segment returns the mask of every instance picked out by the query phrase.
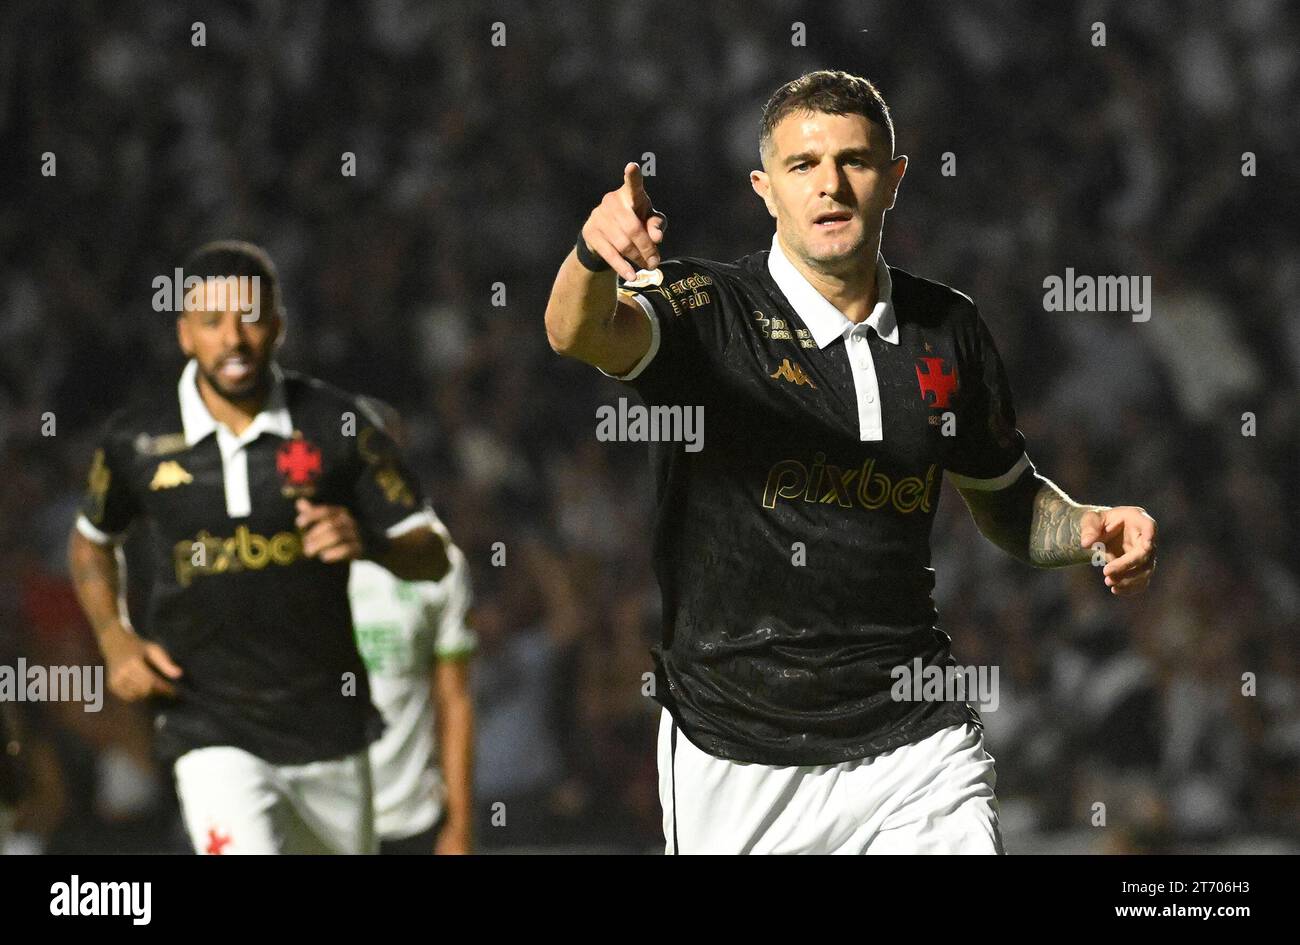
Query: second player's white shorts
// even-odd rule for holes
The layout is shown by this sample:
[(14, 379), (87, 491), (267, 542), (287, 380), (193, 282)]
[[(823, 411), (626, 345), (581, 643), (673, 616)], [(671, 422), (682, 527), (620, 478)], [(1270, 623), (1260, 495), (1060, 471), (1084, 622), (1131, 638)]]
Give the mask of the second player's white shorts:
[(659, 786), (667, 853), (779, 854), (784, 853), (865, 854), (888, 853), (1002, 853), (993, 758), (984, 750), (982, 731), (972, 724), (954, 725), (926, 738), (875, 757), (835, 765), (775, 766), (736, 762), (711, 756), (689, 741), (666, 710), (662, 714), (658, 745)]
[(191, 750), (176, 760), (173, 772), (186, 827), (197, 854), (357, 854), (377, 852), (373, 813), (371, 775), (366, 750), (344, 758), (299, 765), (273, 765), (240, 748), (221, 746)]

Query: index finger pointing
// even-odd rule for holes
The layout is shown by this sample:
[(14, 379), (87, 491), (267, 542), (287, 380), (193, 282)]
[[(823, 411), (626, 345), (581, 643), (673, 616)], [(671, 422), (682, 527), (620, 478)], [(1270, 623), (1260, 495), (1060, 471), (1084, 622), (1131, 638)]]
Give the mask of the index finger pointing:
[(624, 182), (623, 187), (631, 201), (632, 208), (638, 212), (638, 216), (644, 219), (644, 211), (648, 208), (649, 200), (645, 190), (644, 178), (640, 166), (635, 162), (629, 162), (624, 169)]

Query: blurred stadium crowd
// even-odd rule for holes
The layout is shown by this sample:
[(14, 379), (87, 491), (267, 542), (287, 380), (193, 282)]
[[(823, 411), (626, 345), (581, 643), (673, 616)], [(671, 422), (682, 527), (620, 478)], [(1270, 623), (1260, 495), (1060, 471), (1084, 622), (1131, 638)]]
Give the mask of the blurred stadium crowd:
[[(1300, 464), (1300, 321), (1286, 315), (1300, 293), (1300, 234), (1291, 218), (1300, 170), (1298, 10), (1282, 2), (1086, 3), (1052, 12), (1027, 0), (965, 6), (901, 3), (498, 3), (488, 13), (462, 3), (92, 4), (14, 0), (0, 17), (0, 160), (8, 193), (0, 209), (0, 660), (79, 665), (98, 658), (65, 573), (64, 546), (100, 423), (137, 382), (180, 369), (170, 317), (150, 309), (151, 283), (203, 240), (230, 235), (263, 243), (281, 267), (290, 322), (281, 363), (398, 405), (409, 423), (415, 468), (472, 565), (477, 601), (478, 805), (507, 802), (507, 827), (480, 826), (481, 847), (652, 850), (661, 844), (654, 755), (657, 707), (640, 692), (660, 615), (648, 551), (652, 486), (643, 446), (596, 443), (595, 408), (631, 392), (549, 351), (541, 319), (550, 284), (582, 221), (628, 160), (654, 154), (649, 194), (671, 218), (667, 252), (729, 260), (768, 245), (772, 223), (748, 187), (762, 103), (779, 84), (813, 68), (842, 68), (875, 79), (891, 106), (910, 167), (882, 247), (889, 263), (953, 285), (976, 298), (1008, 364), (1032, 461), (1072, 495), (1087, 502), (1144, 505), (1161, 524), (1160, 568), (1145, 598), (1114, 600), (1089, 569), (1035, 573), (981, 540), (956, 493), (946, 487), (933, 537), (940, 615), (960, 663), (1000, 667), (1000, 707), (985, 716), (1009, 851), (1300, 850), (1300, 504), (1284, 476)], [(36, 738), (36, 793), (19, 811), (14, 851), (184, 850), (167, 776), (151, 759), (148, 717), (111, 699), (98, 715), (68, 704), (23, 707)], [(1080, 273), (1152, 275), (1153, 317), (1044, 312), (1042, 279), (1071, 267)], [(793, 21), (807, 23), (807, 48), (789, 45)], [(38, 174), (45, 151), (57, 155), (57, 177)], [(202, 20), (208, 45), (191, 46), (191, 22)], [(490, 44), (494, 20), (506, 23), (506, 46)], [(1241, 174), (1244, 151), (1257, 155), (1258, 176)], [(356, 177), (340, 174), (342, 153), (356, 154)], [(1092, 22), (1106, 23), (1106, 47), (1093, 46)], [(504, 542), (506, 567), (491, 566), (493, 543)], [(938, 172), (947, 151), (956, 155), (956, 177)], [(1242, 696), (1243, 673), (1255, 674), (1257, 696)]]

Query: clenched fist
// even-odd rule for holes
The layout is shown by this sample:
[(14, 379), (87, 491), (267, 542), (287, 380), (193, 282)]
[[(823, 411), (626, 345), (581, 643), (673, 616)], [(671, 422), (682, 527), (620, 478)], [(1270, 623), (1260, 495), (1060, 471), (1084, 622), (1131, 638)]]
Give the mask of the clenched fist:
[(343, 562), (363, 557), (363, 547), (357, 523), (347, 508), (341, 506), (319, 505), (300, 498), (296, 504), (296, 525), (302, 532), (303, 554), (308, 557), (315, 557), (325, 563)]
[(100, 639), (101, 650), (104, 654), (109, 687), (113, 694), (127, 702), (137, 701), (153, 695), (174, 696), (175, 690), (168, 680), (180, 679), (182, 671), (160, 645), (143, 639), (121, 625), (116, 625), (103, 633)]

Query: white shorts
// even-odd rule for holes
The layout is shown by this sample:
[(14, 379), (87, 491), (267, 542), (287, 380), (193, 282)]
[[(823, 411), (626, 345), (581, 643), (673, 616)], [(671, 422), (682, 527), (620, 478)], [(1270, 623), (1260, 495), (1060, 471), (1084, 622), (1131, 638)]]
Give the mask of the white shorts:
[(984, 750), (982, 732), (972, 724), (960, 724), (878, 756), (836, 765), (776, 766), (736, 762), (712, 756), (688, 741), (666, 710), (662, 714), (658, 743), (659, 786), (667, 853), (753, 854), (1002, 853), (993, 758)]
[(341, 759), (297, 765), (273, 765), (240, 748), (220, 746), (191, 750), (175, 761), (175, 781), (186, 827), (197, 854), (356, 854), (377, 852), (372, 803), (372, 785), (367, 750)]

